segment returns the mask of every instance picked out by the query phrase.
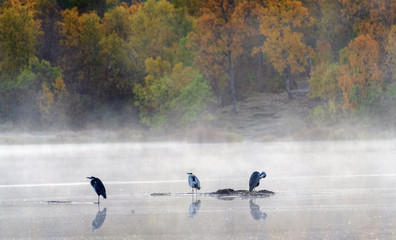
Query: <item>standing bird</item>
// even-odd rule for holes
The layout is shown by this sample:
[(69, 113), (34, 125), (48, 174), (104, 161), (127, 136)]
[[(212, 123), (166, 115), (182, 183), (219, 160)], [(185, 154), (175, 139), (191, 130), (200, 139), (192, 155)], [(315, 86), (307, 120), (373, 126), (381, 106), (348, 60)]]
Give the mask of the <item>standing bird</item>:
[(259, 187), (260, 180), (261, 178), (265, 178), (266, 177), (266, 173), (263, 171), (260, 175), (260, 173), (256, 171), (254, 172), (253, 172), (250, 178), (249, 183), (249, 192), (253, 191), (258, 185)]
[(192, 189), (192, 194), (194, 188), (198, 189), (195, 191), (200, 190), (201, 186), (200, 188), (200, 182), (198, 178), (193, 174), (191, 173), (186, 173), (190, 176), (188, 176), (188, 180), (189, 184)]
[(105, 200), (107, 196), (105, 188), (101, 180), (100, 179), (93, 176), (89, 177), (86, 178), (91, 179), (90, 183), (91, 185), (94, 189), (98, 196), (98, 204), (100, 204), (100, 195), (102, 195)]

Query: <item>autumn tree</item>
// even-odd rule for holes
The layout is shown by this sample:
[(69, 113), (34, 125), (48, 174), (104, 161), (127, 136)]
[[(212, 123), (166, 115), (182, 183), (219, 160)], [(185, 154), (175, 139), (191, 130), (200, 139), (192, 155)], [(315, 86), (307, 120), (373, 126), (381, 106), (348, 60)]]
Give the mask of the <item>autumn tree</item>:
[(44, 80), (41, 85), (41, 89), (39, 97), (39, 107), (41, 124), (45, 124), (47, 126), (65, 127), (67, 122), (67, 110), (68, 106), (67, 103), (68, 93), (66, 89), (66, 85), (61, 77), (57, 77), (52, 84), (48, 85)]
[(132, 16), (130, 20), (131, 28), (131, 34), (129, 40), (129, 45), (136, 60), (137, 67), (140, 71), (139, 79), (143, 79), (145, 72), (145, 63), (146, 59), (153, 58), (159, 56), (164, 60), (172, 62), (172, 56), (166, 54), (178, 43), (180, 38), (185, 36), (188, 33), (192, 26), (192, 22), (191, 18), (185, 15), (183, 19), (181, 17), (183, 13), (176, 10), (172, 4), (165, 0), (149, 0), (142, 4), (138, 4), (138, 9)]
[(197, 116), (204, 110), (209, 103), (213, 101), (212, 97), (212, 93), (209, 87), (198, 70), (190, 66), (185, 66), (180, 62), (172, 68), (171, 63), (159, 57), (155, 58), (146, 59), (146, 69), (147, 73), (144, 84), (138, 84), (133, 88), (136, 95), (136, 100), (135, 105), (139, 107), (140, 111), (140, 119), (146, 125), (154, 129), (160, 129), (167, 125), (178, 127), (183, 123), (180, 119), (185, 122), (193, 122), (197, 120)]
[(130, 99), (134, 82), (136, 82), (139, 77), (136, 62), (136, 58), (128, 42), (131, 35), (132, 27), (130, 20), (134, 11), (123, 3), (123, 5), (117, 6), (107, 11), (102, 19), (101, 30), (104, 34), (99, 42), (100, 49), (99, 53), (102, 60), (102, 70), (103, 86), (102, 84), (104, 98), (108, 101), (112, 101), (116, 99), (123, 101)]
[(61, 66), (65, 73), (66, 86), (67, 85), (78, 93), (87, 96), (92, 99), (96, 98), (100, 99), (100, 85), (103, 82), (100, 82), (102, 71), (102, 64), (100, 56), (100, 42), (102, 38), (102, 32), (100, 26), (100, 18), (93, 12), (79, 16), (77, 9), (75, 8), (70, 10), (66, 10), (62, 13), (63, 17), (63, 21), (60, 23), (61, 27), (61, 33), (62, 39), (61, 44), (64, 50), (63, 54), (64, 54)]
[(374, 1), (370, 0), (337, 0), (341, 6), (342, 12), (345, 17), (351, 22), (355, 25), (355, 32), (359, 32), (360, 34), (371, 35), (377, 42), (381, 43), (386, 37), (387, 33), (392, 26), (396, 23), (396, 6), (395, 1), (391, 0)]
[(198, 0), (171, 0), (172, 4), (177, 8), (187, 9), (186, 10), (189, 15), (196, 17), (200, 15), (201, 13), (200, 9), (204, 6), (205, 2), (206, 1)]
[[(331, 57), (333, 61), (338, 60), (339, 55), (338, 53), (342, 48), (346, 47), (350, 40), (354, 36), (353, 27), (354, 22), (350, 21), (349, 16), (343, 15), (343, 6), (337, 1), (317, 0), (311, 0), (317, 4), (317, 14), (314, 16), (316, 20), (314, 29), (317, 29), (315, 35), (317, 43), (316, 44), (316, 51), (322, 51), (317, 48), (321, 46), (325, 42), (329, 43), (328, 56), (326, 57)], [(319, 59), (315, 58), (314, 57), (314, 61), (320, 61)], [(309, 9), (311, 14), (312, 9)]]
[[(344, 0), (338, 0), (339, 4), (341, 5), (343, 17), (348, 19), (353, 25), (353, 31), (355, 36), (360, 35), (369, 35), (379, 44), (379, 61), (381, 62), (381, 66), (385, 66), (382, 64), (387, 61), (387, 49), (388, 44), (387, 39), (392, 27), (396, 24), (396, 5), (395, 1), (389, 0), (378, 1), (362, 0), (354, 0), (350, 1)], [(389, 73), (382, 76), (386, 78), (386, 82), (391, 82)], [(382, 68), (381, 70), (386, 73), (388, 69)]]
[(36, 49), (38, 42), (38, 38), (42, 33), (35, 6), (36, 2), (28, 0), (10, 0), (2, 2), (0, 9), (0, 116), (2, 120), (18, 122), (16, 121), (26, 120), (26, 122), (33, 122), (38, 120), (38, 111), (35, 107), (36, 93), (36, 82), (30, 76), (22, 77), (21, 72), (36, 55)]
[(393, 25), (390, 31), (386, 40), (385, 47), (386, 54), (386, 58), (384, 66), (385, 66), (384, 72), (388, 75), (389, 83), (396, 83), (396, 25)]
[(29, 63), (29, 59), (36, 56), (36, 47), (38, 43), (38, 37), (42, 32), (40, 26), (40, 22), (37, 18), (37, 13), (35, 7), (36, 2), (32, 0), (10, 0), (1, 4), (0, 15), (0, 70), (2, 79), (15, 79), (21, 69)]
[[(141, 122), (152, 128), (161, 128), (166, 124), (175, 125), (180, 124), (180, 118), (183, 121), (195, 121), (197, 116), (211, 100), (211, 91), (199, 71), (191, 66), (192, 62), (192, 51), (187, 48), (190, 43), (190, 39), (186, 36), (192, 27), (192, 19), (185, 12), (183, 8), (176, 9), (173, 5), (166, 1), (162, 0), (158, 1), (150, 0), (142, 4), (139, 4), (137, 11), (131, 16), (131, 36), (129, 40), (133, 55), (136, 57), (137, 69), (145, 70), (144, 81), (140, 81), (132, 88), (136, 98), (135, 104), (139, 109)], [(144, 60), (144, 67), (141, 65)]]
[(283, 1), (271, 0), (267, 1), (265, 10), (261, 19), (260, 32), (266, 37), (263, 45), (255, 49), (252, 54), (263, 52), (267, 57), (278, 73), (284, 76), (286, 91), (291, 99), (292, 95), (290, 91), (290, 80), (291, 76), (304, 72), (309, 64), (308, 60), (312, 57), (313, 51), (311, 47), (304, 43), (304, 37), (303, 33), (298, 31), (303, 25), (308, 26), (312, 25), (313, 20), (310, 16), (307, 8), (303, 7), (300, 1), (292, 0)]
[(344, 101), (344, 109), (352, 111), (363, 105), (372, 103), (378, 92), (380, 92), (384, 82), (382, 76), (382, 74), (378, 66), (379, 60), (379, 47), (378, 42), (373, 39), (370, 35), (361, 35), (351, 41), (347, 48), (343, 49), (340, 53), (340, 67), (339, 71), (338, 84), (342, 92)]
[(253, 25), (249, 24), (252, 18), (257, 18), (261, 8), (260, 5), (252, 1), (237, 1), (211, 0), (206, 2), (205, 6), (201, 9), (202, 15), (197, 19), (194, 32), (192, 32), (190, 36), (198, 50), (195, 62), (207, 78), (210, 79), (210, 84), (215, 93), (221, 98), (222, 92), (228, 86), (233, 105), (234, 112), (238, 112), (237, 97), (235, 86), (235, 59), (243, 53), (242, 45), (255, 29)]
[(61, 19), (61, 14), (56, 0), (36, 0), (37, 4), (35, 6), (37, 13), (37, 17), (41, 23), (41, 27), (43, 34), (40, 34), (38, 38), (37, 51), (37, 57), (40, 59), (44, 59), (50, 62), (55, 65), (59, 63), (60, 56), (59, 51), (60, 47), (59, 45), (60, 41), (59, 28), (59, 24), (57, 24)]

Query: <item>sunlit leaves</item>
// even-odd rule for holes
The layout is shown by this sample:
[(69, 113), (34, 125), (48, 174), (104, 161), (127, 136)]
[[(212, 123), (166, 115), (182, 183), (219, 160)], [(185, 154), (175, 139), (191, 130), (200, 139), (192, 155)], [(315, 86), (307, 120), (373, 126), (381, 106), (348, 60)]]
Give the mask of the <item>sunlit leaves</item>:
[(40, 21), (36, 18), (35, 1), (27, 0), (10, 0), (2, 4), (0, 11), (0, 70), (2, 78), (15, 78), (16, 76), (23, 67), (28, 64), (30, 58), (34, 57), (36, 53), (37, 38), (42, 32), (40, 28)]
[(139, 9), (136, 13), (132, 15), (130, 23), (131, 27), (130, 46), (133, 50), (134, 55), (136, 55), (138, 59), (140, 69), (144, 69), (144, 63), (145, 59), (157, 56), (164, 58), (164, 50), (167, 48), (171, 48), (173, 43), (178, 42), (179, 38), (181, 37), (176, 30), (180, 26), (176, 20), (177, 18), (177, 14), (175, 9), (172, 4), (164, 0), (157, 1), (153, 0), (149, 0), (139, 7)]
[(260, 31), (266, 38), (266, 39), (262, 47), (256, 48), (252, 53), (256, 53), (260, 50), (266, 54), (276, 70), (281, 74), (290, 66), (290, 74), (297, 74), (303, 72), (308, 64), (307, 57), (311, 57), (313, 53), (313, 49), (305, 44), (303, 40), (303, 33), (296, 31), (296, 30), (303, 25), (311, 25), (313, 21), (309, 14), (308, 10), (302, 6), (301, 2), (293, 0), (281, 1), (270, 0), (261, 19)]

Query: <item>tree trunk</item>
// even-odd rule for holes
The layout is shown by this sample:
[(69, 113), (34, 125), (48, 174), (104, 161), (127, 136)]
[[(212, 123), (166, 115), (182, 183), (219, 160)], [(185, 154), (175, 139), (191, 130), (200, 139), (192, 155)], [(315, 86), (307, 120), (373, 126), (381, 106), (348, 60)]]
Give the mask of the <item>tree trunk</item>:
[[(233, 109), (235, 113), (238, 113), (238, 110), (236, 96), (235, 92), (234, 75), (232, 65), (232, 53), (231, 49), (232, 39), (231, 34), (228, 30), (227, 35), (227, 53), (228, 67), (229, 81), (230, 86), (231, 94), (233, 105)], [(223, 19), (224, 19), (226, 24), (228, 24), (228, 18), (226, 13), (226, 9), (224, 7), (224, 0), (222, 0), (219, 6), (220, 7), (222, 11)], [(231, 4), (234, 2), (228, 2)]]
[(286, 91), (288, 95), (289, 99), (293, 99), (293, 97), (290, 91), (290, 66), (287, 66), (285, 70), (284, 69), (285, 85)]
[(232, 67), (232, 61), (231, 50), (229, 46), (226, 47), (228, 48), (227, 55), (229, 71), (229, 79), (230, 83), (231, 95), (233, 103), (233, 109), (235, 113), (238, 113), (238, 109), (236, 96), (235, 92), (234, 75)]

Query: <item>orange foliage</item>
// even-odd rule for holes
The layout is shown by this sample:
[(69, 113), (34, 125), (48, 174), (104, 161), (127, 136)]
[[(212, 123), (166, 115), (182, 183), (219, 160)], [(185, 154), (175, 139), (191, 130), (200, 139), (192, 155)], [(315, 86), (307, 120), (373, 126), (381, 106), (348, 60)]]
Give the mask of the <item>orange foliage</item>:
[[(378, 67), (379, 57), (379, 47), (378, 42), (373, 39), (370, 35), (360, 35), (349, 44), (348, 47), (341, 52), (340, 61), (341, 64), (338, 84), (343, 94), (344, 100), (344, 108), (347, 109), (354, 110), (357, 106), (359, 100), (365, 99), (367, 91), (371, 87), (381, 87), (383, 83), (382, 75)], [(350, 96), (354, 87), (359, 88), (360, 92), (354, 96)], [(354, 101), (350, 98), (356, 99)]]
[(211, 0), (206, 2), (204, 7), (201, 8), (202, 14), (195, 23), (195, 31), (190, 35), (197, 47), (198, 53), (194, 61), (200, 67), (201, 71), (211, 82), (212, 87), (216, 91), (223, 90), (228, 86), (229, 74), (230, 69), (227, 58), (230, 54), (233, 62), (244, 51), (242, 46), (248, 37), (257, 32), (256, 27), (251, 22), (259, 15), (262, 10), (261, 6), (255, 2), (245, 0), (237, 1)]
[(396, 18), (396, 2), (393, 0), (338, 0), (342, 6), (342, 11), (345, 16), (351, 21), (352, 21), (358, 24), (356, 26), (361, 34), (367, 34), (373, 36), (374, 40), (381, 41), (386, 37), (388, 31), (392, 25), (394, 25)]
[(385, 44), (386, 57), (385, 66), (386, 71), (388, 71), (390, 75), (390, 81), (392, 82), (396, 82), (396, 25), (393, 25), (388, 35), (388, 37)]

